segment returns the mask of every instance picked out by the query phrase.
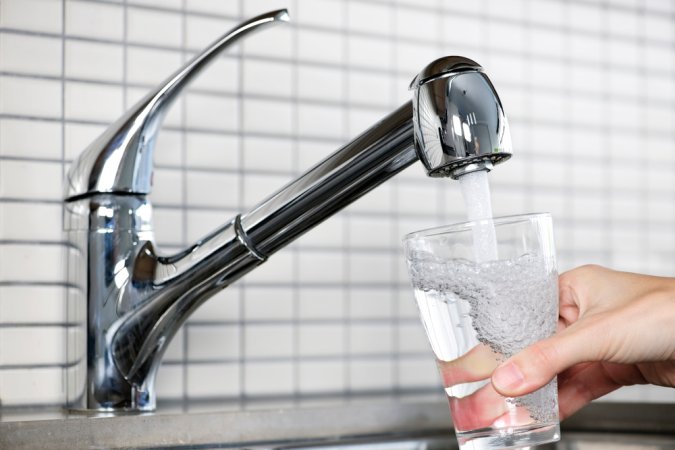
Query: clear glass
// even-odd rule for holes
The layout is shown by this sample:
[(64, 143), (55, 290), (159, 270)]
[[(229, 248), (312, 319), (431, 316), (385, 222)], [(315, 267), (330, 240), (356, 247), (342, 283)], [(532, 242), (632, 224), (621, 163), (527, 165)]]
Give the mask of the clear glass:
[[(457, 224), (411, 233), (404, 238), (405, 255), (421, 319), (436, 359), (448, 399), (454, 426), (461, 449), (480, 449), (515, 448), (557, 441), (560, 437), (556, 379), (536, 392), (517, 398), (506, 398), (496, 392), (490, 382), (490, 376), (498, 364), (531, 344), (553, 334), (557, 328), (558, 310), (558, 283), (551, 215), (544, 213), (495, 218)], [(486, 238), (493, 250), (485, 251)]]

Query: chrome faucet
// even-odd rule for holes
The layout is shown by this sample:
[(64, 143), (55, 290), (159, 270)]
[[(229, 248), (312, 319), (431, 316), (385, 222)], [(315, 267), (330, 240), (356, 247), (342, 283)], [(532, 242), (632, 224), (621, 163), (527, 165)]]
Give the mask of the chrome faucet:
[(508, 125), (497, 93), (480, 66), (467, 58), (453, 56), (439, 59), (428, 65), (411, 83), (414, 98), (252, 209), (241, 214), (178, 254), (165, 257), (158, 253), (154, 242), (151, 205), (147, 197), (151, 190), (154, 146), (163, 117), (183, 88), (227, 46), (264, 25), (289, 21), (287, 10), (277, 10), (254, 18), (229, 31), (139, 102), (112, 125), (75, 160), (67, 177), (64, 224), (68, 239), (68, 319), (82, 325), (69, 334), (68, 404), (71, 408), (114, 412), (155, 410), (155, 376), (168, 343), (186, 318), (208, 298), (267, 260), (269, 256), (317, 224), (420, 159), (430, 176), (455, 178), (472, 171), (487, 170), (512, 155)]

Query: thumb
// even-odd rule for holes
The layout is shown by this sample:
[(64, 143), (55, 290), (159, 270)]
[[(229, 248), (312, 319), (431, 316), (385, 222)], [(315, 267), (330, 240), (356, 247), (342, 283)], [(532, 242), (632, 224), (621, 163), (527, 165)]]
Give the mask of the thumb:
[(604, 337), (601, 333), (594, 333), (590, 327), (576, 327), (572, 326), (549, 338), (535, 343), (509, 359), (496, 368), (492, 375), (492, 385), (502, 395), (508, 397), (516, 397), (530, 393), (544, 386), (559, 373), (581, 362), (600, 360)]

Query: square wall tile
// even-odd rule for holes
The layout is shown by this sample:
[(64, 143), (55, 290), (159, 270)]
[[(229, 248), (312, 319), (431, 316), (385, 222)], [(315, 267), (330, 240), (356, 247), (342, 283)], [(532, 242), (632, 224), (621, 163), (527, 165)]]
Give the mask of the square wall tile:
[[(56, 33), (60, 33), (63, 25), (62, 12), (63, 3), (51, 0), (4, 0), (0, 5), (0, 26), (4, 27), (41, 32)], [(39, 10), (39, 14), (34, 13)]]
[(351, 324), (349, 328), (349, 353), (356, 355), (362, 354), (366, 355), (379, 354), (388, 354), (393, 352), (393, 346), (394, 342), (393, 335), (393, 325), (390, 323), (382, 323), (374, 322), (372, 323), (363, 323)]
[(391, 282), (393, 278), (392, 269), (392, 259), (393, 255), (385, 253), (354, 253), (348, 256), (348, 278), (351, 283), (361, 283), (365, 284), (378, 283), (387, 283)]
[(290, 64), (283, 62), (275, 62), (252, 60), (245, 60), (242, 62), (243, 68), (242, 81), (242, 91), (247, 94), (279, 96), (290, 96), (292, 88), (292, 78), (294, 69)]
[(429, 47), (441, 41), (442, 33), (442, 17), (439, 13), (438, 2), (434, 8), (425, 8), (401, 5), (394, 10), (395, 17), (393, 22), (398, 26), (394, 26), (393, 31), (401, 40), (412, 39), (429, 41)]
[(339, 106), (318, 105), (310, 104), (302, 104), (298, 106), (298, 131), (301, 136), (315, 137), (342, 138), (345, 132), (344, 109)]
[(422, 322), (417, 316), (399, 324), (397, 330), (397, 350), (404, 354), (415, 354), (426, 355), (429, 360), (434, 360), (433, 353), (425, 332)]
[(211, 398), (219, 396), (226, 397), (237, 397), (241, 391), (240, 372), (240, 368), (238, 364), (192, 364), (188, 366), (187, 375), (187, 393), (189, 397), (193, 399), (206, 398)]
[(362, 390), (381, 389), (382, 386), (391, 385), (393, 378), (393, 363), (390, 359), (364, 360), (359, 359), (350, 361), (349, 366), (349, 385), (351, 389), (358, 390)]
[(243, 129), (248, 132), (256, 132), (286, 135), (293, 133), (293, 107), (291, 103), (287, 101), (276, 101), (256, 100), (249, 98), (244, 101), (243, 108)]
[(347, 74), (347, 80), (348, 88), (347, 99), (351, 104), (358, 105), (371, 105), (386, 106), (391, 104), (392, 81), (378, 73), (355, 70), (350, 70)]
[(187, 203), (192, 206), (216, 207), (229, 208), (236, 208), (238, 204), (239, 184), (238, 176), (231, 174), (207, 172), (200, 173), (188, 173), (186, 190), (187, 196)]
[(289, 362), (246, 362), (245, 368), (244, 392), (246, 395), (257, 396), (285, 394), (292, 392), (294, 385), (294, 366)]
[(172, 399), (179, 399), (183, 397), (183, 367), (176, 365), (171, 365), (163, 364), (157, 374), (156, 385), (155, 383), (158, 398), (161, 401)]
[(249, 324), (244, 327), (244, 358), (278, 357), (291, 357), (294, 351), (293, 343), (294, 330), (288, 325), (277, 325), (273, 324), (265, 325), (255, 325)]
[(182, 0), (135, 0), (135, 4), (142, 5), (158, 7), (163, 7), (173, 9), (177, 9), (181, 8)]
[(186, 121), (185, 125), (196, 129), (207, 130), (215, 132), (220, 131), (234, 131), (238, 130), (240, 126), (239, 109), (239, 100), (230, 96), (217, 96), (206, 94), (192, 92), (187, 94), (185, 100)]
[[(0, 329), (0, 365), (60, 364), (65, 363), (65, 347), (66, 339), (65, 328), (57, 327), (9, 327)], [(27, 352), (28, 347), (31, 351)]]
[(570, 3), (569, 6), (570, 23), (573, 29), (578, 29), (595, 32), (603, 29), (603, 23), (604, 25), (602, 6), (599, 4), (587, 3), (583, 3)]
[(159, 206), (153, 209), (155, 230), (155, 238), (160, 246), (171, 245), (180, 245), (183, 241), (183, 237), (185, 233), (184, 219), (185, 211), (175, 208)]
[(345, 342), (345, 325), (340, 323), (326, 323), (314, 324), (300, 323), (298, 330), (299, 353), (300, 357), (315, 356), (338, 356), (344, 354), (346, 349)]
[(295, 144), (290, 138), (276, 137), (247, 137), (243, 142), (243, 149), (242, 153), (244, 169), (253, 171), (260, 170), (268, 170), (276, 172), (291, 172), (294, 168), (295, 158), (293, 153)]
[(367, 2), (348, 2), (346, 7), (347, 11), (345, 26), (348, 31), (364, 32), (370, 34), (378, 35), (383, 39), (392, 33), (392, 25), (394, 17), (394, 9), (390, 5)]
[(45, 118), (60, 118), (61, 114), (61, 82), (53, 80), (22, 78), (7, 76), (0, 76), (0, 113), (11, 115), (18, 115)]
[(240, 15), (239, 2), (217, 2), (215, 3), (210, 0), (186, 0), (185, 5), (186, 10), (191, 11), (205, 12), (207, 13), (228, 15), (236, 17)]
[(317, 66), (309, 64), (297, 64), (297, 95), (302, 100), (314, 99), (327, 100), (339, 102), (344, 100), (344, 79), (345, 75), (343, 71), (328, 67)]
[(109, 3), (96, 3), (73, 0), (68, 0), (65, 4), (65, 32), (69, 35), (118, 41), (123, 40), (124, 24), (124, 12), (121, 4)]
[(28, 36), (2, 32), (0, 36), (0, 70), (4, 72), (15, 72), (25, 74), (29, 74), (53, 76), (60, 76), (62, 68), (62, 54), (61, 43), (60, 39), (37, 36)]
[(66, 274), (63, 265), (64, 250), (62, 246), (58, 245), (1, 244), (0, 251), (2, 255), (0, 262), (0, 282), (45, 282), (52, 283), (61, 282)]
[(380, 248), (385, 249), (397, 245), (399, 241), (398, 236), (393, 236), (393, 229), (390, 217), (385, 216), (381, 217), (351, 217), (348, 221), (348, 242), (350, 246), (366, 248)]
[(185, 182), (184, 175), (180, 170), (172, 168), (155, 168), (153, 175), (153, 190), (150, 197), (152, 201), (160, 204), (171, 205), (175, 205), (182, 201)]
[(299, 365), (299, 390), (304, 393), (323, 392), (337, 392), (345, 389), (345, 363), (341, 360), (328, 360), (324, 361), (301, 361)]
[(28, 405), (61, 404), (65, 402), (65, 384), (63, 381), (63, 369), (59, 368), (34, 368), (29, 369), (7, 369), (0, 371), (0, 396), (3, 400), (3, 406), (22, 405)]
[(186, 164), (190, 167), (213, 168), (211, 169), (219, 168), (233, 170), (239, 169), (241, 166), (239, 146), (240, 146), (240, 138), (234, 135), (226, 134), (192, 132), (186, 135), (186, 149), (185, 154)]
[(333, 31), (319, 31), (301, 29), (297, 31), (297, 56), (303, 62), (322, 62), (331, 64), (332, 65), (344, 63), (344, 38), (339, 32)]
[(0, 166), (0, 196), (10, 198), (32, 200), (61, 200), (62, 193), (61, 190), (62, 168), (61, 163), (41, 162), (24, 162), (20, 161), (6, 160)]
[(154, 10), (152, 11), (139, 8), (129, 7), (127, 13), (127, 37), (128, 41), (133, 43), (154, 44), (172, 47), (179, 47), (183, 43), (182, 26), (182, 18), (178, 11), (174, 12)]
[(528, 29), (517, 23), (503, 22), (497, 21), (488, 28), (487, 39), (487, 43), (490, 48), (516, 52), (523, 52), (528, 41)]
[(186, 328), (187, 336), (187, 355), (190, 360), (203, 361), (210, 361), (231, 360), (238, 359), (240, 355), (240, 332), (238, 326), (212, 325), (196, 325), (194, 322)]
[[(61, 157), (62, 127), (59, 123), (48, 121), (13, 119), (0, 119), (0, 156), (8, 156), (21, 157), (29, 155), (36, 158), (57, 159)], [(30, 135), (30, 139), (25, 138)]]
[(346, 61), (349, 66), (356, 67), (372, 68), (381, 73), (386, 70), (391, 70), (394, 59), (394, 48), (391, 41), (379, 38), (370, 37), (355, 35), (347, 35), (347, 40)]
[(15, 240), (25, 240), (29, 241), (36, 240), (58, 242), (63, 238), (62, 233), (62, 206), (58, 204), (44, 204), (4, 202), (0, 201), (0, 234), (4, 239)]
[(71, 78), (117, 82), (121, 82), (123, 78), (123, 70), (124, 66), (123, 57), (123, 49), (121, 45), (116, 45), (78, 41), (67, 41), (65, 47), (65, 76)]
[(547, 28), (537, 28), (531, 32), (530, 37), (527, 41), (528, 45), (527, 47), (533, 54), (533, 56), (541, 56), (561, 58), (565, 55), (565, 37), (562, 30), (559, 30)]
[(184, 358), (186, 358), (186, 353), (185, 349), (187, 340), (186, 339), (186, 331), (187, 327), (183, 326), (176, 333), (170, 341), (164, 355), (162, 362), (163, 366), (174, 366), (183, 362)]
[(311, 283), (327, 282), (330, 283), (341, 283), (344, 279), (344, 271), (345, 257), (340, 251), (314, 251), (298, 254), (298, 273), (300, 282)]
[(71, 119), (88, 121), (97, 120), (103, 122), (112, 122), (122, 115), (123, 111), (123, 91), (122, 87), (90, 83), (70, 82), (66, 82), (65, 91), (65, 115), (67, 119)]
[(302, 286), (298, 289), (299, 303), (299, 316), (301, 320), (322, 319), (340, 319), (344, 316), (345, 306), (345, 296), (343, 289), (331, 287), (316, 287)]
[[(0, 317), (3, 323), (33, 323), (56, 324), (66, 322), (66, 297), (65, 290), (58, 286), (22, 286), (0, 286)], [(56, 354), (62, 354), (59, 349)]]
[(271, 321), (275, 320), (288, 321), (292, 319), (294, 315), (294, 292), (290, 289), (281, 289), (277, 287), (249, 287), (246, 291), (246, 299), (244, 306), (245, 320), (258, 320)]
[(393, 317), (393, 306), (394, 297), (391, 292), (385, 290), (381, 290), (357, 288), (349, 289), (349, 314), (351, 318), (368, 319), (366, 318), (377, 319), (388, 318)]
[(302, 25), (322, 26), (333, 27), (339, 27), (343, 24), (345, 9), (352, 5), (342, 2), (337, 2), (333, 0), (297, 0), (296, 11), (290, 10), (293, 20)]
[(183, 151), (185, 134), (179, 131), (167, 129), (163, 129), (156, 137), (155, 150), (153, 156), (155, 165), (172, 166), (180, 166), (184, 158), (182, 153), (189, 153)]

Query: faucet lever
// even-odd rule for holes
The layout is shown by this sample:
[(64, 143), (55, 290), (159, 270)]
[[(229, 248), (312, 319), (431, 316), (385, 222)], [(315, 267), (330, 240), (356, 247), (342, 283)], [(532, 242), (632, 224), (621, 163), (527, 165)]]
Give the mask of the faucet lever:
[(159, 129), (169, 107), (190, 81), (216, 58), (220, 52), (241, 38), (265, 25), (290, 21), (289, 14), (285, 8), (257, 16), (228, 31), (148, 94), (89, 145), (75, 162), (68, 174), (65, 197), (67, 202), (100, 193), (147, 194), (151, 191), (153, 165), (153, 151)]

